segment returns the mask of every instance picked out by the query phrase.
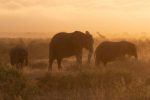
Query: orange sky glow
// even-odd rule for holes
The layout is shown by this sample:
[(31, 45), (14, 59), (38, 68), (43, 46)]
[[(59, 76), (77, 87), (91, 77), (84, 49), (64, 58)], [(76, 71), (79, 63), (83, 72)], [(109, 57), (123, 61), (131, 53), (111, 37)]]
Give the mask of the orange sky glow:
[(150, 33), (150, 12), (149, 14), (150, 8), (150, 1), (148, 0), (0, 0), (0, 32), (49, 32), (54, 33), (62, 31), (65, 31), (70, 32), (75, 30), (79, 30), (83, 31), (88, 30), (94, 33), (98, 32), (105, 33), (121, 33), (125, 32), (132, 33), (136, 33), (145, 32)]

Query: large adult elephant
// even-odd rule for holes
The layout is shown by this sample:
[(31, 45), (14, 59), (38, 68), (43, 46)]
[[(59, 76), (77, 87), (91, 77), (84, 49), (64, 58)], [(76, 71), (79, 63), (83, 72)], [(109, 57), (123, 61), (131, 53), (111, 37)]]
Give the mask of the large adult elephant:
[(95, 64), (97, 65), (101, 64), (99, 63), (101, 62), (105, 65), (109, 62), (116, 60), (119, 58), (124, 57), (127, 55), (131, 57), (132, 56), (136, 57), (135, 58), (139, 57), (137, 55), (137, 49), (136, 45), (132, 43), (127, 41), (114, 42), (108, 41), (104, 41), (106, 42), (103, 42), (96, 48), (95, 53)]
[(28, 51), (22, 46), (18, 46), (20, 45), (16, 46), (12, 48), (11, 47), (10, 54), (10, 62), (13, 67), (14, 64), (17, 68), (18, 69), (22, 69), (24, 64), (27, 66), (28, 62)]
[(87, 31), (84, 33), (79, 31), (75, 31), (71, 33), (61, 32), (56, 34), (52, 39), (49, 45), (49, 70), (52, 70), (52, 65), (54, 60), (56, 59), (58, 64), (58, 68), (60, 69), (62, 68), (61, 63), (64, 57), (65, 58), (72, 56), (75, 56), (78, 64), (82, 64), (82, 49), (84, 48), (88, 50), (89, 51), (88, 58), (88, 63), (90, 62), (93, 51), (93, 45), (94, 41), (92, 35)]

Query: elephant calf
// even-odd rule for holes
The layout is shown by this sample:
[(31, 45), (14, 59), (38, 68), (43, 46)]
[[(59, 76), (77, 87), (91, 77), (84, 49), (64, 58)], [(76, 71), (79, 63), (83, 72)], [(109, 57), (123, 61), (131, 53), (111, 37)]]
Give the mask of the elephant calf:
[(28, 61), (28, 52), (24, 47), (20, 46), (15, 46), (17, 47), (13, 47), (10, 51), (10, 62), (13, 67), (14, 64), (17, 68), (18, 69), (22, 69), (23, 67), (24, 62), (27, 67)]
[(114, 42), (108, 41), (104, 41), (106, 42), (103, 42), (96, 48), (95, 53), (95, 64), (97, 67), (100, 63), (101, 62), (105, 65), (109, 62), (116, 60), (121, 57), (125, 57), (127, 55), (131, 57), (131, 56), (135, 56), (133, 57), (137, 58), (137, 49), (136, 45), (127, 41)]

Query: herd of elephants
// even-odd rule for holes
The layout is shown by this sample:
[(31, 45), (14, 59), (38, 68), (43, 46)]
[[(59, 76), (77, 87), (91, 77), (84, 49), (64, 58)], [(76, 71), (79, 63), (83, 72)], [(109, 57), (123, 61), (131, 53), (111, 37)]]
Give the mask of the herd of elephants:
[[(96, 47), (95, 52), (93, 47), (94, 43), (94, 40), (92, 35), (87, 31), (84, 33), (80, 31), (75, 31), (71, 33), (61, 32), (54, 35), (49, 44), (49, 65), (48, 69), (51, 70), (52, 70), (52, 65), (54, 60), (57, 60), (58, 68), (61, 69), (62, 69), (61, 63), (63, 59), (68, 57), (75, 56), (76, 58), (77, 64), (81, 65), (82, 64), (82, 60), (83, 48), (87, 49), (89, 52), (88, 51), (87, 63), (89, 64), (91, 60), (93, 53), (94, 52), (95, 64), (97, 66), (101, 63), (103, 63), (105, 65), (109, 62), (117, 60), (118, 58), (125, 57), (126, 55), (129, 57), (135, 57), (136, 59), (138, 58), (137, 53), (137, 49), (136, 45), (130, 42), (126, 41), (121, 41), (115, 42), (109, 41), (105, 41), (101, 43)], [(19, 69), (22, 69), (24, 64), (27, 65), (28, 63), (28, 51), (22, 46), (14, 46), (10, 51), (10, 63), (15, 66)]]

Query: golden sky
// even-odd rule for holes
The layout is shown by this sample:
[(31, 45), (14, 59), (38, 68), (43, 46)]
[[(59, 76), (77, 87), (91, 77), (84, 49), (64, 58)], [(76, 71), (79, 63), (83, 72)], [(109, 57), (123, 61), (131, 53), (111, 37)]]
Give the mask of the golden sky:
[(69, 31), (79, 30), (83, 31), (88, 30), (92, 32), (112, 33), (127, 32), (131, 33), (142, 32), (150, 32), (150, 0), (0, 0), (0, 32), (57, 32), (64, 31), (71, 32)]

